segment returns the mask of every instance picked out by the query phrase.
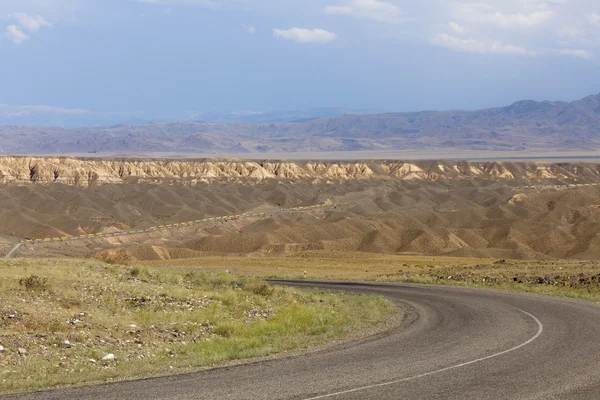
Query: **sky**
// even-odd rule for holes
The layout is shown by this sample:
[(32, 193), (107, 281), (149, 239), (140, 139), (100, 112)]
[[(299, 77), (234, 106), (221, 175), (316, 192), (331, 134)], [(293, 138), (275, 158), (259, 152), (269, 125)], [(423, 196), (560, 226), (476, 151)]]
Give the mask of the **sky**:
[(474, 109), (506, 105), (521, 99), (548, 100), (573, 100), (600, 92), (600, 2), (596, 0), (283, 0), (0, 0), (0, 104), (19, 106), (35, 105), (110, 112), (143, 112), (158, 115), (175, 114), (190, 110), (213, 112), (291, 110), (328, 106), (395, 111), (412, 111), (428, 109)]

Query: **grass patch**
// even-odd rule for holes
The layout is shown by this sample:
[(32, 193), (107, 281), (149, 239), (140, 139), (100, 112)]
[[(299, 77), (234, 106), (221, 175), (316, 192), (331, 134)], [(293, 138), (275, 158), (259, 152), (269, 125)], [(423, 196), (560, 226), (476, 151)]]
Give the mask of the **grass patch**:
[(249, 357), (265, 356), (284, 351), (322, 344), (329, 340), (346, 337), (351, 333), (386, 321), (396, 310), (389, 302), (380, 297), (288, 288), (270, 285), (253, 277), (244, 277), (221, 271), (204, 271), (194, 266), (172, 267), (141, 265), (130, 267), (78, 260), (17, 260), (0, 260), (0, 344), (5, 348), (0, 353), (0, 391), (7, 392), (107, 381), (120, 378), (183, 371)]
[(508, 260), (430, 256), (396, 255), (324, 251), (308, 251), (280, 257), (243, 257), (217, 256), (186, 260), (156, 261), (142, 263), (149, 266), (167, 266), (171, 268), (184, 268), (189, 265), (195, 265), (200, 269), (206, 271), (217, 271), (227, 268), (238, 275), (274, 278), (295, 279), (340, 280), (349, 280), (484, 287), (600, 301), (600, 262), (594, 261), (564, 260)]

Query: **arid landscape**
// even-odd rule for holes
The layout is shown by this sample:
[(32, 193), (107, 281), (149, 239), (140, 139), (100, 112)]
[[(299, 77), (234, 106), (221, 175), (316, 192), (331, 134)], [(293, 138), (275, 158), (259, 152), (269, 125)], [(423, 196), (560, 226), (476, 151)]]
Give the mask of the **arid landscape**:
[(600, 141), (600, 10), (598, 0), (435, 1), (379, 0), (0, 0), (0, 213), (0, 400), (483, 400), (600, 400)]
[[(16, 253), (21, 257), (92, 257), (114, 262), (186, 258), (208, 255), (240, 254), (251, 255), (282, 255), (308, 250), (467, 257), (490, 257), (520, 259), (596, 259), (600, 253), (597, 225), (600, 218), (600, 167), (594, 164), (578, 163), (491, 162), (481, 163), (434, 161), (410, 162), (388, 161), (351, 162), (288, 162), (229, 160), (165, 160), (45, 158), (0, 158), (0, 178), (3, 186), (0, 195), (0, 237), (6, 248), (18, 240), (89, 235), (152, 227), (250, 212), (263, 214), (228, 220), (217, 220), (168, 230), (69, 242), (24, 244)], [(281, 212), (295, 207), (316, 205), (331, 202), (335, 207), (294, 212)]]
[[(244, 374), (264, 369), (271, 389), (256, 398), (279, 398), (279, 372), (290, 366), (287, 376), (295, 376), (306, 357), (315, 357), (303, 374), (313, 375), (313, 365), (343, 366), (342, 376), (354, 376), (370, 363), (381, 362), (385, 372), (402, 357), (423, 359), (422, 353), (389, 355), (391, 349), (404, 349), (404, 334), (415, 337), (414, 349), (457, 346), (459, 362), (470, 351), (472, 363), (507, 354), (541, 337), (544, 326), (538, 316), (522, 310), (542, 307), (544, 323), (552, 327), (553, 320), (595, 321), (596, 310), (579, 303), (576, 311), (564, 299), (558, 311), (544, 296), (520, 297), (512, 291), (596, 301), (600, 300), (600, 234), (600, 164), (587, 162), (403, 160), (278, 160), (274, 159), (0, 156), (0, 250), (5, 258), (0, 263), (0, 392), (10, 392), (84, 385), (89, 387), (38, 393), (39, 398), (81, 398), (79, 389), (92, 398), (105, 397), (104, 388), (118, 398), (121, 390), (89, 384), (117, 381), (116, 385), (139, 385), (122, 379), (188, 373), (192, 375), (149, 379), (155, 387), (128, 388), (139, 396), (186, 398), (188, 391), (178, 382), (192, 376), (234, 375), (224, 380), (249, 381)], [(553, 328), (543, 339), (564, 342), (564, 335), (588, 342), (586, 332), (598, 333), (594, 322), (576, 334)], [(201, 392), (208, 398), (221, 398), (230, 385), (211, 378)], [(561, 358), (585, 359), (576, 375), (583, 376), (597, 361), (567, 348)], [(447, 370), (436, 351), (425, 358), (435, 371)], [(313, 393), (301, 380), (285, 390)], [(457, 320), (439, 331), (427, 325)], [(247, 389), (236, 386), (236, 398), (247, 398)], [(417, 388), (411, 398), (422, 399), (425, 388)], [(381, 379), (378, 374), (365, 378), (365, 384)], [(384, 379), (394, 384), (398, 378), (392, 374)], [(300, 287), (283, 289), (273, 283)], [(503, 316), (489, 319), (500, 308)], [(480, 331), (481, 343), (471, 335)], [(482, 351), (496, 345), (497, 352)], [(190, 391), (199, 383), (192, 378)], [(326, 291), (341, 288), (349, 293)], [(532, 337), (532, 323), (539, 325)]]

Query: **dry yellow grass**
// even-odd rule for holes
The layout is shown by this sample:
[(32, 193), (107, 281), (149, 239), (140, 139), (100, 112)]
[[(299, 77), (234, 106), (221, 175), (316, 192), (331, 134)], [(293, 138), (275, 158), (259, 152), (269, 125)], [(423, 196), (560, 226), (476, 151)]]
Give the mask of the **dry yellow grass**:
[(231, 360), (262, 356), (324, 343), (385, 321), (397, 310), (387, 301), (379, 297), (277, 287), (252, 278), (237, 276), (227, 272), (207, 272), (195, 267), (124, 267), (83, 260), (17, 260), (0, 260), (0, 346), (0, 392), (34, 389), (104, 381), (127, 377), (180, 371), (223, 363)]
[(212, 256), (200, 258), (137, 262), (137, 264), (145, 266), (183, 268), (192, 267), (207, 271), (219, 271), (228, 270), (235, 274), (276, 278), (288, 278), (303, 279), (305, 270), (310, 279), (332, 279), (369, 280), (382, 275), (391, 274), (404, 270), (417, 273), (428, 266), (453, 265), (469, 265), (481, 263), (492, 262), (491, 259), (421, 256), (392, 255), (356, 252), (308, 251), (284, 256), (259, 256), (255, 257), (235, 256)]
[(600, 301), (600, 262), (593, 261), (563, 260), (540, 261), (536, 260), (507, 260), (429, 256), (389, 255), (369, 253), (332, 252), (324, 251), (309, 251), (281, 257), (208, 257), (193, 259), (145, 262), (144, 265), (165, 266), (172, 268), (187, 268), (192, 266), (201, 270), (212, 271), (220, 271), (227, 269), (239, 275), (267, 278), (345, 280), (435, 284), (486, 287), (562, 296)]

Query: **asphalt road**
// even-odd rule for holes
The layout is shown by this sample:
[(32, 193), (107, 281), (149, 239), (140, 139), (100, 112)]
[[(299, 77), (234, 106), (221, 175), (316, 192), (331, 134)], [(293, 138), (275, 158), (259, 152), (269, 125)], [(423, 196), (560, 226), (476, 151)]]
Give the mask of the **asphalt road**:
[(184, 375), (38, 393), (0, 397), (6, 399), (232, 399), (394, 399), (600, 399), (600, 306), (591, 303), (486, 290), (397, 285), (314, 283), (304, 282), (295, 284), (344, 289), (385, 295), (406, 310), (406, 317), (402, 326), (368, 339), (301, 356), (218, 369)]

